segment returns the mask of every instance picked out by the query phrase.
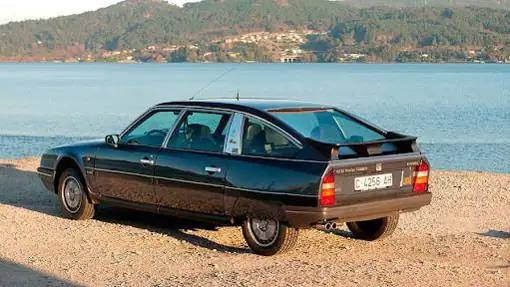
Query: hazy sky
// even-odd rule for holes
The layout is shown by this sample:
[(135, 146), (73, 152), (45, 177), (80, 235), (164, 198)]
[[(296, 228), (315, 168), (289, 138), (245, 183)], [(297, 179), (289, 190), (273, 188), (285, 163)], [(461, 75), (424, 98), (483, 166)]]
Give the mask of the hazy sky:
[[(120, 2), (122, 0), (0, 0), (0, 24), (12, 21), (18, 21), (28, 19), (47, 18), (52, 17), (79, 13), (87, 11), (93, 10)], [(186, 2), (198, 1), (196, 0), (168, 0), (169, 2), (180, 5)]]

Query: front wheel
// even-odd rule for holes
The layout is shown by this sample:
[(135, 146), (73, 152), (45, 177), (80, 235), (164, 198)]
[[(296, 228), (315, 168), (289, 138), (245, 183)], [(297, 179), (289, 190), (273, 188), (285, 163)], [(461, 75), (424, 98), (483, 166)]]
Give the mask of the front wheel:
[(398, 212), (397, 214), (381, 218), (366, 221), (348, 222), (347, 225), (350, 231), (352, 232), (354, 237), (357, 238), (369, 241), (381, 240), (391, 235), (395, 230), (398, 224), (399, 218)]
[(247, 243), (254, 253), (265, 256), (270, 256), (283, 253), (289, 251), (296, 245), (299, 231), (298, 229), (289, 227), (281, 223), (277, 220), (271, 219), (264, 219), (250, 218), (245, 220), (242, 226), (243, 235)]
[(80, 173), (74, 169), (71, 168), (64, 171), (59, 179), (58, 192), (60, 207), (63, 217), (76, 220), (84, 220), (93, 218), (95, 211), (95, 207), (88, 199), (85, 191), (86, 185)]

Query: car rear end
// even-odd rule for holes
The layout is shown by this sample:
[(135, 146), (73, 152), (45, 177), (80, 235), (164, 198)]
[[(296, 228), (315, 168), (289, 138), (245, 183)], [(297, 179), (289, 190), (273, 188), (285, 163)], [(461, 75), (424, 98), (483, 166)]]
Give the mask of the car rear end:
[(291, 208), (286, 212), (291, 226), (298, 226), (302, 227), (331, 222), (345, 222), (369, 220), (400, 213), (414, 211), (431, 203), (432, 196), (428, 187), (430, 167), (429, 163), (425, 156), (419, 152), (377, 156), (356, 159), (340, 160), (331, 160), (321, 180), (320, 189), (318, 193), (318, 207)]
[(431, 199), (431, 194), (428, 190), (429, 163), (419, 152), (409, 154), (379, 156), (357, 160), (332, 161), (322, 180), (321, 188), (319, 196), (319, 208), (322, 214), (321, 221), (331, 221), (344, 222), (366, 220), (378, 218), (397, 212), (406, 212), (416, 210), (430, 203)]
[[(413, 211), (430, 204), (432, 196), (428, 187), (430, 165), (427, 159), (418, 148), (415, 137), (384, 131), (354, 116), (337, 110), (323, 109), (319, 110), (292, 110), (278, 111), (275, 115), (304, 135), (311, 146), (322, 154), (330, 159), (322, 177), (318, 195), (318, 205), (311, 207), (288, 207), (286, 212), (290, 226), (303, 227), (332, 222), (349, 222), (364, 221), (398, 215), (399, 213)], [(317, 123), (311, 124), (315, 119)]]

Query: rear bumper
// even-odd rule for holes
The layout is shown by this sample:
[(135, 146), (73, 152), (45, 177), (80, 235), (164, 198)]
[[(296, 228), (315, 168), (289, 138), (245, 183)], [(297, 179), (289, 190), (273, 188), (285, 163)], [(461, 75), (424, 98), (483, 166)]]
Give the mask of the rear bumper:
[(417, 210), (422, 207), (430, 204), (432, 198), (432, 194), (428, 192), (421, 194), (414, 194), (403, 197), (385, 199), (327, 208), (292, 207), (288, 207), (285, 212), (289, 225), (295, 227), (307, 227), (327, 221), (345, 222), (365, 220), (369, 220), (386, 216), (399, 212), (408, 212)]

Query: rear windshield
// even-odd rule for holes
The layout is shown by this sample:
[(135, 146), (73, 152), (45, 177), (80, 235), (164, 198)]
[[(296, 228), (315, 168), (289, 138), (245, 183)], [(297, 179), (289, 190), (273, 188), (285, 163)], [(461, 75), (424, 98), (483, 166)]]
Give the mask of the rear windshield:
[(324, 110), (300, 111), (276, 111), (271, 113), (292, 127), (299, 132), (305, 137), (322, 142), (338, 144), (368, 142), (385, 139), (384, 135), (373, 129), (338, 111), (331, 109)]

